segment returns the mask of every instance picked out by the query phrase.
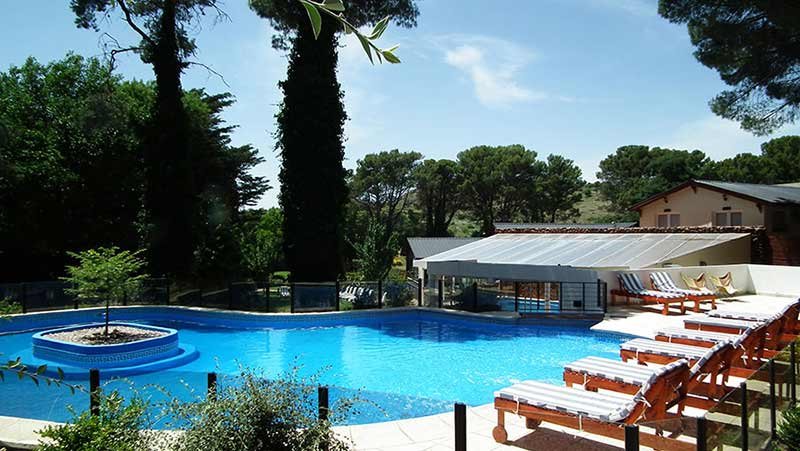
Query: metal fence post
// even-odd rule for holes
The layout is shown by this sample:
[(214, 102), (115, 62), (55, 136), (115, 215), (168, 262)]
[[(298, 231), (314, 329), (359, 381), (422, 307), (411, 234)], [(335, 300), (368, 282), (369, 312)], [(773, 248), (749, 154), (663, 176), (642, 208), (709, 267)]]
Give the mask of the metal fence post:
[[(324, 386), (318, 386), (318, 417), (320, 421), (327, 421), (329, 412), (329, 394), (328, 387)], [(329, 451), (329, 444), (323, 437), (323, 441), (320, 445), (321, 450), (325, 451)]]
[(378, 309), (382, 309), (383, 297), (383, 280), (379, 279), (377, 283), (378, 289), (378, 299), (377, 301), (378, 305)]
[(295, 283), (291, 281), (290, 286), (290, 311), (291, 313), (295, 313)]
[(329, 390), (327, 386), (318, 386), (318, 414), (319, 420), (324, 421), (328, 419), (329, 407)]
[(698, 417), (697, 421), (696, 451), (707, 451), (707, 421), (705, 417)]
[(455, 450), (456, 451), (466, 451), (467, 447), (466, 438), (467, 440), (466, 413), (466, 405), (462, 403), (455, 403), (454, 408)]
[(639, 451), (639, 429), (637, 425), (625, 425), (625, 451)]
[(25, 282), (20, 284), (21, 292), (21, 309), (23, 314), (28, 312), (27, 311), (27, 293), (26, 286)]
[(233, 299), (233, 284), (229, 281), (227, 285), (228, 291), (228, 309), (231, 310), (233, 309), (234, 300)]
[(515, 280), (514, 285), (514, 310), (515, 312), (519, 312), (519, 282)]
[(741, 383), (739, 387), (741, 391), (741, 418), (740, 422), (741, 432), (741, 447), (742, 451), (747, 451), (749, 439), (748, 434), (748, 420), (747, 397), (747, 386), (746, 381)]
[(791, 405), (794, 406), (796, 402), (796, 349), (795, 342), (790, 343), (790, 395)]
[(99, 415), (100, 411), (100, 377), (99, 370), (94, 368), (89, 370), (90, 407), (90, 413), (95, 416)]
[(441, 279), (438, 279), (438, 308), (442, 309), (443, 303), (443, 279), (439, 278)]
[(477, 312), (478, 304), (478, 285), (476, 280), (474, 283), (473, 281), (473, 312)]
[(208, 372), (207, 375), (207, 398), (211, 400), (216, 400), (217, 390), (217, 374), (214, 372)]
[(336, 311), (340, 311), (340, 281), (336, 279), (335, 284), (335, 299)]
[(582, 282), (582, 293), (581, 310), (584, 311), (585, 311), (586, 301), (586, 282)]
[(168, 304), (170, 303), (171, 293), (171, 283), (169, 278), (165, 278), (166, 282), (166, 295), (167, 299), (166, 304)]
[(266, 282), (266, 286), (265, 297), (266, 297), (265, 302), (265, 307), (267, 314), (270, 310), (270, 295), (271, 297), (270, 288), (270, 282), (268, 278)]
[(422, 278), (418, 278), (418, 306), (421, 307), (423, 306), (423, 280)]
[(769, 380), (770, 410), (770, 436), (773, 441), (776, 437), (776, 407), (775, 384), (775, 375), (774, 360), (771, 359), (769, 362)]

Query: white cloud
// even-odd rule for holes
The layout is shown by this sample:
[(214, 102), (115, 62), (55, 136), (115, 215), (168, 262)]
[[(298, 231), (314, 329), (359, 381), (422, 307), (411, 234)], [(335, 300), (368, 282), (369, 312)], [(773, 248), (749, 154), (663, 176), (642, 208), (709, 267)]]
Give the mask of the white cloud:
[(658, 8), (656, 0), (589, 0), (590, 4), (594, 6), (612, 9), (616, 9), (632, 15), (644, 17), (656, 17)]
[(444, 61), (459, 70), (470, 79), (476, 96), (481, 103), (488, 107), (505, 107), (515, 103), (536, 101), (548, 98), (547, 94), (521, 85), (517, 80), (520, 70), (536, 58), (534, 53), (514, 43), (500, 39), (482, 36), (470, 36), (452, 35), (435, 38), (433, 43), (444, 51)]
[(800, 133), (800, 126), (789, 126), (779, 130), (775, 135), (764, 137), (755, 136), (747, 131), (741, 129), (738, 123), (712, 115), (681, 125), (660, 145), (672, 148), (685, 149), (700, 149), (713, 159), (720, 159), (730, 157), (739, 153), (748, 152), (756, 154), (760, 153), (760, 144), (772, 138), (783, 135)]

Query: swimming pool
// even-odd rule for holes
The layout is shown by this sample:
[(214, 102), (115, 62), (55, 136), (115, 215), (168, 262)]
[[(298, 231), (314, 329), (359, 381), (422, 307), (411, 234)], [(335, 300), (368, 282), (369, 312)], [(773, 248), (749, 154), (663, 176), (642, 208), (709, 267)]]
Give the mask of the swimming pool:
[[(205, 392), (207, 371), (234, 375), (241, 365), (261, 369), (267, 377), (274, 377), (299, 364), (301, 376), (321, 373), (320, 380), (331, 387), (332, 402), (340, 396), (351, 396), (357, 390), (380, 408), (364, 405), (347, 423), (356, 424), (422, 416), (448, 411), (456, 401), (477, 405), (491, 402), (493, 391), (519, 380), (532, 379), (561, 384), (563, 364), (588, 355), (616, 358), (624, 336), (590, 331), (587, 323), (533, 320), (487, 320), (470, 315), (424, 310), (402, 309), (309, 315), (264, 315), (164, 307), (115, 308), (111, 316), (115, 320), (168, 327), (180, 330), (180, 342), (195, 346), (200, 358), (174, 369), (128, 377), (138, 388), (155, 382), (177, 396), (190, 398), (189, 385), (199, 393)], [(0, 415), (62, 421), (71, 418), (67, 405), (80, 411), (88, 408), (88, 395), (81, 393), (71, 395), (68, 390), (41, 386), (7, 377), (0, 385)], [(100, 311), (92, 309), (27, 315), (0, 323), (0, 351), (4, 358), (20, 355), (26, 363), (41, 363), (31, 355), (31, 338), (35, 331), (45, 328), (98, 321)]]

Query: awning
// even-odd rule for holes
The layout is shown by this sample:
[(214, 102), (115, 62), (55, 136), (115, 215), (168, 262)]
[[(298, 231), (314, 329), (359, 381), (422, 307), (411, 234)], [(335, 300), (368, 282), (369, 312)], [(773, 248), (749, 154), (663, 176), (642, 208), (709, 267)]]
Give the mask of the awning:
[(426, 267), (429, 262), (471, 262), (489, 264), (503, 264), (545, 266), (569, 266), (577, 268), (610, 269), (643, 268), (652, 266), (723, 243), (747, 237), (746, 233), (615, 233), (561, 234), (524, 234), (511, 233), (495, 235), (421, 260), (415, 266)]

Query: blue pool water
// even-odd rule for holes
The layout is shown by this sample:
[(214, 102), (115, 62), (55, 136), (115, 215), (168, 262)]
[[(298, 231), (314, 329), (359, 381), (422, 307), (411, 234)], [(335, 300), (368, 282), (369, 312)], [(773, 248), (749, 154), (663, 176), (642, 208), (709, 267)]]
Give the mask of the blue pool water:
[[(205, 392), (206, 373), (235, 374), (241, 365), (261, 370), (268, 377), (276, 377), (299, 364), (302, 376), (321, 372), (321, 382), (332, 387), (330, 397), (351, 396), (357, 390), (378, 407), (363, 405), (358, 414), (345, 420), (351, 424), (390, 420), (434, 414), (450, 410), (454, 401), (477, 405), (492, 402), (493, 391), (520, 380), (533, 379), (561, 385), (563, 365), (589, 355), (616, 358), (624, 336), (591, 332), (587, 325), (561, 326), (534, 324), (509, 324), (459, 318), (453, 315), (415, 311), (353, 316), (319, 315), (289, 322), (260, 317), (256, 320), (241, 315), (229, 321), (222, 315), (161, 308), (157, 309), (130, 309), (116, 313), (117, 319), (179, 329), (180, 341), (195, 346), (201, 355), (197, 360), (175, 369), (126, 378), (142, 391), (147, 384), (156, 383), (185, 400)], [(0, 385), (0, 414), (58, 421), (70, 419), (68, 405), (79, 411), (88, 408), (88, 396), (82, 393), (71, 395), (68, 390), (31, 384), (7, 377)], [(32, 330), (0, 334), (0, 352), (3, 358), (20, 355), (29, 362)], [(90, 321), (76, 314), (49, 317), (47, 327)], [(27, 320), (24, 325), (0, 325), (0, 330), (42, 327), (41, 321)], [(111, 384), (116, 388), (129, 386), (118, 381)]]

